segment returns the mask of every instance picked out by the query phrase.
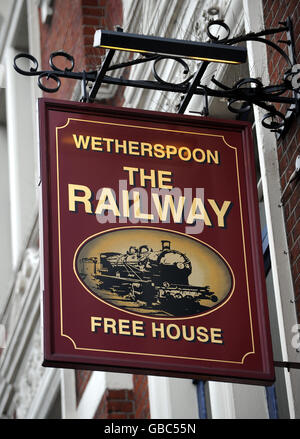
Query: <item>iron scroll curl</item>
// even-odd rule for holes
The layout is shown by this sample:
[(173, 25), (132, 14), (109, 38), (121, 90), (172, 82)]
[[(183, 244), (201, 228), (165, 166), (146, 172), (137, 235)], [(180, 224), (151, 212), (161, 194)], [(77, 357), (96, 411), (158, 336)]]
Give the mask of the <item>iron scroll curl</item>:
[[(96, 72), (92, 72), (88, 73), (84, 71), (82, 72), (73, 72), (75, 61), (73, 56), (64, 51), (57, 51), (50, 54), (49, 65), (52, 70), (38, 70), (39, 66), (36, 58), (30, 54), (26, 53), (20, 53), (15, 56), (13, 67), (19, 73), (26, 76), (38, 76), (38, 81), (37, 81), (39, 88), (48, 93), (55, 93), (61, 88), (61, 77), (64, 78), (75, 79), (85, 81), (90, 80), (94, 80)], [(54, 60), (59, 57), (72, 65), (63, 68), (58, 67), (55, 63)], [(18, 63), (21, 59), (31, 63), (32, 65), (26, 70), (20, 67)], [(46, 86), (43, 81), (44, 77), (48, 81), (52, 80), (55, 84), (52, 86)]]
[[(23, 75), (30, 76), (38, 76), (38, 86), (44, 91), (50, 93), (54, 93), (58, 91), (61, 85), (61, 82), (57, 75), (53, 72), (41, 71), (38, 70), (38, 63), (37, 59), (33, 56), (29, 54), (23, 53), (19, 53), (14, 59), (14, 67), (17, 72)], [(28, 60), (34, 65), (29, 68), (29, 70), (25, 70), (19, 67), (17, 62), (19, 59)], [(56, 87), (46, 87), (43, 83), (41, 79), (46, 78), (47, 82), (50, 79), (56, 83)]]
[[(158, 82), (165, 84), (172, 85), (173, 83), (164, 80), (157, 72), (157, 65), (160, 61), (168, 59), (174, 60), (174, 61), (179, 63), (183, 68), (183, 74), (187, 76), (190, 72), (190, 70), (188, 64), (182, 59), (177, 57), (165, 56), (159, 56), (154, 60), (152, 68), (153, 75)], [(176, 83), (176, 85), (185, 85), (189, 84), (191, 80), (194, 76), (194, 73), (189, 75), (186, 79), (180, 82)]]
[[(58, 51), (54, 52), (50, 55), (49, 62), (50, 67), (55, 71), (65, 72), (69, 72), (73, 71), (75, 63), (74, 58), (74, 57), (66, 52), (62, 51)], [(65, 67), (64, 70), (61, 69), (54, 64), (54, 58), (56, 58), (57, 57), (62, 57), (71, 62), (71, 67)]]
[[(16, 71), (21, 74), (27, 76), (39, 75), (41, 72), (38, 71), (38, 62), (35, 57), (29, 54), (25, 53), (18, 53), (14, 58), (14, 62), (13, 66)], [(29, 71), (24, 70), (19, 67), (17, 61), (19, 59), (21, 59), (22, 58), (26, 59), (30, 61), (35, 65), (29, 68)]]
[[(217, 42), (219, 43), (223, 42), (227, 42), (229, 38), (230, 34), (230, 29), (229, 27), (223, 20), (219, 19), (217, 20), (210, 20), (207, 26), (206, 31), (211, 41)], [(220, 39), (219, 35), (215, 35), (212, 33), (210, 27), (217, 25), (218, 25), (226, 31), (226, 33), (225, 37), (221, 38)]]

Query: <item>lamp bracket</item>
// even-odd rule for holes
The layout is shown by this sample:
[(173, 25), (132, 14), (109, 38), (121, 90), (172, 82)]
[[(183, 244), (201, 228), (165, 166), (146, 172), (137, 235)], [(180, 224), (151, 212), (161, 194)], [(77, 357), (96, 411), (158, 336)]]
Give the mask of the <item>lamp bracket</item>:
[[(137, 58), (114, 65), (110, 64), (117, 49), (109, 49), (101, 64), (99, 70), (91, 71), (73, 72), (75, 63), (73, 56), (63, 51), (57, 51), (52, 53), (49, 60), (50, 70), (38, 70), (38, 62), (31, 54), (21, 53), (14, 57), (14, 67), (17, 72), (23, 75), (38, 77), (38, 85), (45, 93), (54, 93), (58, 91), (61, 85), (61, 78), (80, 80), (82, 85), (82, 95), (80, 101), (85, 102), (94, 102), (102, 83), (176, 93), (181, 96), (181, 102), (176, 109), (180, 114), (184, 113), (193, 95), (199, 95), (204, 97), (204, 109), (199, 113), (205, 116), (209, 115), (208, 106), (208, 97), (224, 98), (227, 102), (228, 110), (241, 116), (246, 113), (255, 105), (266, 111), (261, 122), (264, 127), (282, 136), (286, 133), (293, 119), (299, 114), (300, 104), (300, 65), (296, 63), (295, 46), (292, 21), (289, 17), (285, 22), (279, 22), (279, 28), (266, 29), (256, 33), (250, 33), (230, 38), (230, 29), (223, 20), (210, 21), (207, 27), (208, 43), (218, 44), (235, 45), (243, 42), (254, 41), (265, 44), (278, 52), (285, 62), (286, 68), (279, 83), (264, 86), (259, 78), (244, 78), (236, 82), (230, 87), (220, 82), (212, 75), (209, 85), (201, 84), (202, 79), (210, 61), (201, 61), (196, 72), (192, 73), (188, 64), (182, 57), (144, 53), (139, 54)], [(166, 81), (158, 74), (158, 63), (166, 59), (171, 59), (183, 69), (184, 80), (178, 83)], [(142, 63), (149, 63), (152, 62), (152, 69), (154, 80), (131, 80), (122, 75), (123, 70)], [(213, 25), (219, 25), (226, 34), (222, 39), (213, 34)], [(58, 68), (55, 63), (60, 56), (67, 65), (64, 69)], [(276, 42), (264, 37), (277, 34), (286, 35)], [(31, 66), (26, 70), (19, 66), (20, 60), (27, 60)], [(122, 70), (119, 77), (109, 75), (109, 73), (118, 70)], [(122, 28), (118, 27), (118, 32), (122, 32)], [(278, 44), (285, 45), (284, 49)]]

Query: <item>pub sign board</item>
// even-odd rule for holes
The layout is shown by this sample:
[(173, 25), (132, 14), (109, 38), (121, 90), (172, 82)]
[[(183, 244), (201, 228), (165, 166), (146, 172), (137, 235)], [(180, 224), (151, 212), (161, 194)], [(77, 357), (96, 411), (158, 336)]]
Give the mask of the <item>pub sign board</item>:
[(100, 370), (266, 384), (274, 381), (274, 374), (262, 258), (251, 127), (249, 123), (220, 120), (46, 99), (39, 101), (43, 237), (44, 366)]

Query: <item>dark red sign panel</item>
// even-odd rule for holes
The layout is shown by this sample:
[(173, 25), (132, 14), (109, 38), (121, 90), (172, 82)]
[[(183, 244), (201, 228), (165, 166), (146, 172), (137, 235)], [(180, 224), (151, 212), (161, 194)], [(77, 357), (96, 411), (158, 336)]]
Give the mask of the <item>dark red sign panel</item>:
[(39, 103), (43, 213), (45, 365), (51, 366), (93, 369), (260, 383), (272, 382), (274, 378), (262, 258), (251, 129), (249, 123), (218, 120), (41, 99)]

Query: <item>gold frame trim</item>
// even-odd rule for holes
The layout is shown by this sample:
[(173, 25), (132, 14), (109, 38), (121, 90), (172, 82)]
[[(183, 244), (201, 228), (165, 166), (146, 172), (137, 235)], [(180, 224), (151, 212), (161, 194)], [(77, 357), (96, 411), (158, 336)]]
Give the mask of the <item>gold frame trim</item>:
[[(60, 320), (61, 336), (69, 339), (73, 343), (74, 349), (84, 351), (105, 352), (109, 353), (133, 355), (150, 356), (164, 358), (172, 358), (224, 363), (233, 364), (243, 364), (247, 356), (255, 353), (255, 348), (251, 308), (249, 286), (246, 256), (244, 231), (243, 220), (243, 215), (241, 201), (241, 196), (237, 148), (231, 145), (225, 140), (224, 135), (204, 133), (195, 132), (193, 131), (175, 130), (137, 125), (133, 125), (109, 122), (96, 121), (84, 119), (72, 118), (68, 118), (66, 123), (64, 125), (56, 127), (56, 176), (57, 182), (58, 223), (59, 273), (60, 299)], [(58, 130), (65, 128), (69, 125), (70, 121), (73, 121), (106, 125), (123, 126), (127, 127), (169, 132), (174, 132), (187, 134), (211, 136), (212, 137), (220, 137), (226, 145), (235, 151), (236, 166), (239, 198), (239, 202), (242, 233), (242, 237), (244, 257), (245, 272), (246, 278), (248, 303), (250, 327), (252, 346), (252, 351), (246, 352), (240, 361), (222, 360), (203, 358), (199, 358), (169, 355), (165, 354), (155, 354), (139, 352), (116, 351), (103, 349), (79, 347), (77, 346), (75, 341), (68, 335), (63, 332), (62, 292), (61, 252), (61, 226), (60, 219), (59, 172), (58, 147)], [(233, 294), (233, 287), (230, 296)], [(230, 268), (232, 270), (229, 264), (227, 264)]]

